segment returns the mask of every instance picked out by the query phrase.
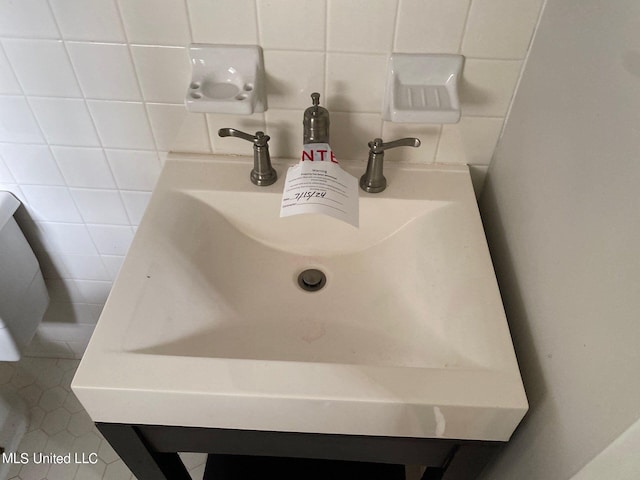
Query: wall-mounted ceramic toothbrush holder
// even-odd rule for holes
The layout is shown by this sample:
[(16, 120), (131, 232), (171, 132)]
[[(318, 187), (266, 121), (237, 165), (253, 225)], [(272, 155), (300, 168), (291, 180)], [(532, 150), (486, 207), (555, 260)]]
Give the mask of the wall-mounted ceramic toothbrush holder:
[(186, 110), (197, 112), (203, 112), (247, 115), (264, 112), (267, 108), (265, 91), (264, 70), (262, 51), (260, 46), (215, 45), (192, 44), (189, 49), (192, 68), (192, 76), (185, 99)]
[(428, 54), (401, 54), (393, 53), (390, 58), (388, 66), (386, 89), (383, 108), (383, 120), (400, 123), (455, 123), (459, 121), (461, 112), (458, 94), (458, 80), (461, 75), (464, 57), (460, 55)]

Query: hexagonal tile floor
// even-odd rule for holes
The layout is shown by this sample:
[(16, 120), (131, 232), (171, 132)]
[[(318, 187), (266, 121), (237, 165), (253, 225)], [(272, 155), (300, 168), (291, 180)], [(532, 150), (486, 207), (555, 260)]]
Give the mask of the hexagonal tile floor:
[[(80, 360), (40, 358), (25, 357), (18, 363), (0, 362), (0, 387), (17, 393), (23, 398), (30, 410), (29, 426), (18, 448), (19, 453), (28, 453), (30, 457), (35, 453), (66, 455), (70, 452), (73, 458), (89, 458), (89, 454), (98, 454), (95, 463), (83, 463), (56, 464), (38, 463), (13, 464), (8, 475), (8, 480), (136, 480), (130, 471), (102, 436), (70, 389), (70, 383)], [(193, 479), (202, 479), (206, 460), (205, 454), (183, 453), (181, 456)]]

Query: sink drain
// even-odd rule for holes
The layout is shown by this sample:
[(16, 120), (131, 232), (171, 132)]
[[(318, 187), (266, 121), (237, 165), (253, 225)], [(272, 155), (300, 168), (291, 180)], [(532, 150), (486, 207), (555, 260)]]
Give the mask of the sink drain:
[(298, 284), (302, 289), (306, 291), (313, 292), (317, 291), (321, 289), (325, 286), (326, 282), (326, 278), (325, 274), (321, 271), (317, 269), (307, 269), (299, 274), (298, 279)]

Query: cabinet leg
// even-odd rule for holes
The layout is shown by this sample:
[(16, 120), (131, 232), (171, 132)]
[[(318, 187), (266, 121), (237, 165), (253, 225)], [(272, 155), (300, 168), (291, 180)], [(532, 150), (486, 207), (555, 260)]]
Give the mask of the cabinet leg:
[(104, 423), (95, 423), (98, 429), (129, 468), (138, 480), (191, 480), (189, 473), (177, 453), (162, 453), (153, 451), (139, 434), (135, 427), (129, 425)]

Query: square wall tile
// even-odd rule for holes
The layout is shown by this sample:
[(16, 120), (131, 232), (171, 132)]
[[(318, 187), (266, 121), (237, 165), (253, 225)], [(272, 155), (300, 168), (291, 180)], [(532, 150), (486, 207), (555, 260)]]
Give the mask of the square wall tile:
[(121, 100), (140, 100), (141, 98), (136, 76), (127, 45), (114, 44), (68, 42), (67, 47), (85, 97), (98, 99)]
[(91, 100), (87, 102), (103, 146), (110, 148), (125, 148), (154, 150), (155, 145), (143, 103), (133, 102), (105, 101)]
[(13, 71), (13, 68), (9, 62), (0, 44), (0, 94), (19, 95), (23, 93)]
[(329, 0), (327, 21), (328, 51), (337, 52), (387, 53), (392, 51), (393, 38), (398, 0), (378, 0), (374, 2), (367, 0)]
[(102, 258), (104, 264), (111, 277), (112, 280), (115, 280), (122, 266), (125, 257), (121, 256), (103, 255)]
[[(270, 154), (274, 157), (299, 159), (301, 154), (303, 138), (302, 122), (303, 118), (303, 110), (286, 110), (270, 109), (265, 113), (266, 125), (266, 132), (271, 136), (270, 145)], [(217, 138), (214, 143), (216, 150), (220, 148), (229, 148), (232, 144), (224, 139)], [(251, 150), (247, 150), (245, 146), (236, 144), (234, 141), (235, 148), (244, 147), (241, 153), (248, 156), (252, 155)]]
[(0, 145), (0, 190), (4, 190), (3, 185), (9, 183), (16, 183), (16, 179), (15, 179), (6, 165), (3, 160), (2, 155), (2, 150)]
[(327, 98), (325, 102), (328, 106), (329, 111), (381, 113), (382, 108), (383, 96), (385, 88), (386, 70), (388, 59), (387, 55), (373, 55), (328, 53), (327, 68)]
[(39, 127), (25, 98), (21, 96), (0, 96), (0, 141), (24, 143), (44, 143), (44, 139), (42, 135)]
[(24, 91), (28, 95), (75, 97), (80, 97), (81, 93), (63, 43), (57, 40), (34, 40), (6, 39), (2, 41), (5, 52)]
[(85, 300), (81, 296), (74, 281), (70, 279), (48, 279), (45, 281), (51, 302), (56, 303), (82, 302)]
[(50, 4), (64, 39), (75, 40), (126, 42), (115, 0), (72, 0), (50, 0)]
[(61, 254), (50, 251), (43, 255), (36, 251), (41, 270), (44, 278), (49, 279), (53, 278), (57, 279), (62, 278), (68, 278), (69, 276), (66, 270), (66, 267), (63, 262)]
[(437, 154), (436, 161), (440, 163), (454, 163), (484, 165), (489, 165), (493, 155), (505, 118), (463, 117), (458, 124), (444, 125)]
[(106, 150), (106, 154), (118, 187), (119, 189), (151, 191), (155, 185), (159, 176), (161, 168), (157, 153), (153, 151), (117, 150)]
[(112, 286), (112, 281), (101, 281), (79, 280), (75, 281), (76, 286), (80, 293), (80, 295), (86, 303), (95, 304), (104, 304), (106, 301)]
[(50, 38), (59, 38), (58, 30), (47, 0), (0, 0), (0, 11), (3, 13), (0, 16), (0, 36), (13, 37)]
[(151, 197), (151, 192), (131, 191), (121, 191), (120, 193), (125, 207), (131, 223), (131, 225), (138, 226)]
[(3, 159), (4, 163), (11, 172), (16, 181), (22, 184), (57, 185), (64, 185), (64, 180), (48, 147), (43, 145), (0, 144), (0, 155)]
[(78, 223), (83, 221), (69, 192), (68, 188), (57, 186), (48, 186), (22, 185), (21, 188), (26, 198), (29, 205), (29, 211), (34, 218), (40, 221), (57, 222), (65, 222)]
[(194, 43), (231, 44), (258, 44), (257, 19), (255, 0), (218, 0), (214, 2), (207, 0), (187, 0), (189, 14)]
[(466, 59), (459, 89), (462, 112), (464, 116), (489, 116), (500, 117), (506, 115), (509, 106), (520, 74), (522, 61), (496, 60)]
[(91, 235), (98, 250), (101, 255), (126, 255), (133, 238), (133, 231), (131, 227), (127, 226), (101, 225), (89, 225), (88, 228)]
[(265, 50), (264, 56), (267, 84), (267, 91), (269, 108), (276, 108), (305, 109), (311, 105), (310, 93), (317, 92), (321, 93), (321, 104), (325, 103), (324, 93), (325, 89), (325, 53), (317, 52), (283, 51), (275, 51)]
[(191, 79), (191, 68), (189, 56), (186, 48), (180, 47), (146, 46), (131, 46), (132, 54), (140, 82), (144, 99), (151, 102), (178, 103), (184, 102), (185, 95)]
[(98, 253), (96, 248), (85, 224), (54, 223), (42, 222), (38, 222), (38, 229), (42, 232), (44, 243), (48, 250), (65, 254), (93, 255)]
[(159, 104), (146, 104), (153, 132), (158, 149), (162, 151), (172, 151), (202, 153), (211, 152), (204, 114), (186, 111), (184, 105)]
[(462, 38), (470, 0), (400, 0), (394, 51), (408, 53), (458, 53)]
[(388, 122), (383, 122), (382, 137), (385, 142), (396, 140), (401, 138), (410, 137), (418, 138), (421, 142), (420, 147), (401, 147), (388, 150), (385, 154), (385, 158), (395, 162), (428, 163), (433, 163), (436, 155), (436, 151), (440, 137), (442, 127), (438, 125), (414, 124), (404, 124)]
[(68, 186), (77, 187), (105, 188), (107, 189), (116, 187), (111, 171), (105, 157), (104, 151), (100, 148), (89, 148), (52, 146), (53, 154)]
[(331, 117), (331, 146), (336, 155), (339, 160), (346, 159), (367, 161), (368, 156), (368, 142), (377, 137), (381, 137), (382, 121), (380, 114), (335, 112)]
[(118, 0), (127, 36), (130, 43), (187, 46), (191, 41), (185, 2), (182, 0)]
[[(81, 303), (52, 302), (47, 310), (44, 322), (51, 323), (55, 322), (64, 324), (75, 327), (79, 324), (95, 325), (101, 312), (101, 305)], [(68, 334), (63, 339), (69, 340), (73, 336)]]
[(128, 225), (129, 221), (123, 203), (117, 190), (82, 189), (76, 188), (71, 188), (71, 193), (83, 218), (86, 223), (101, 224)]
[(97, 280), (110, 281), (111, 277), (104, 266), (99, 255), (61, 255), (62, 260), (64, 263), (69, 278), (85, 280)]
[(324, 51), (325, 45), (326, 19), (326, 0), (307, 1), (293, 0), (257, 0), (258, 15), (261, 45), (266, 49), (313, 50)]
[(57, 98), (31, 97), (29, 102), (41, 128), (49, 144), (81, 146), (99, 146), (99, 140), (91, 118), (84, 100), (79, 99)]
[(538, 18), (543, 0), (521, 0), (516, 2), (512, 0), (473, 0), (462, 47), (462, 52), (465, 56), (485, 58), (523, 59), (529, 47)]

